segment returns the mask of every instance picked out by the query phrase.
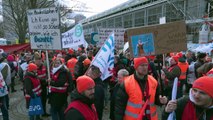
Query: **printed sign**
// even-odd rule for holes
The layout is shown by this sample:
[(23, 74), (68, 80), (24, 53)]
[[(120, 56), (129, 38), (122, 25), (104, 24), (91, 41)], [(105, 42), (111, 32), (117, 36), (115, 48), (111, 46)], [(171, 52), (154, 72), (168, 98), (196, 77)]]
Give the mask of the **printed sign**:
[(115, 38), (115, 48), (120, 49), (122, 49), (124, 46), (124, 35), (125, 29), (121, 28), (100, 28), (98, 32), (99, 36), (99, 40), (100, 39), (98, 43), (97, 44), (99, 47), (103, 45), (105, 41), (106, 39), (107, 41), (108, 36), (112, 33), (114, 32)]
[(85, 42), (83, 30), (83, 28), (81, 24), (77, 24), (75, 27), (66, 32), (62, 34), (62, 47), (65, 48), (69, 48), (78, 47), (80, 45), (84, 44)]
[(59, 17), (59, 12), (57, 8), (44, 8), (42, 9), (36, 9), (28, 10), (27, 12), (29, 28), (30, 41), (31, 45), (31, 49), (37, 49), (54, 50), (61, 50), (61, 38), (59, 26), (60, 22)]
[(138, 57), (152, 55), (163, 54), (173, 52), (178, 52), (187, 50), (186, 30), (186, 26), (185, 21), (176, 21), (178, 22), (174, 22), (160, 25), (155, 25), (146, 27), (134, 28), (128, 29), (127, 31), (130, 47), (130, 52), (132, 57)]

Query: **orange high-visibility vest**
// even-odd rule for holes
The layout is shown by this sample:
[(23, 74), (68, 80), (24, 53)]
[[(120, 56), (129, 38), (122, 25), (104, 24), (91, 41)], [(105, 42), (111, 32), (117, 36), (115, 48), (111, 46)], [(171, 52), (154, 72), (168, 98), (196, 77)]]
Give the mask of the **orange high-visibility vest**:
[(72, 58), (70, 59), (69, 59), (67, 63), (67, 67), (69, 70), (72, 76), (72, 79), (75, 80), (76, 80), (74, 74), (74, 68), (78, 60), (76, 58)]
[(185, 80), (186, 78), (186, 74), (187, 70), (189, 67), (188, 63), (187, 62), (183, 63), (182, 62), (178, 62), (178, 66), (180, 67), (181, 71), (181, 75), (179, 76), (179, 80)]
[[(143, 97), (141, 89), (137, 81), (135, 80), (134, 75), (130, 75), (132, 76), (127, 77), (124, 82), (125, 89), (129, 97), (126, 108), (124, 118), (124, 120), (138, 120), (140, 113), (145, 102), (143, 99)], [(158, 120), (157, 111), (156, 111), (157, 109), (154, 103), (155, 101), (155, 97), (157, 86), (157, 81), (152, 76), (148, 75), (149, 94), (150, 95), (149, 102), (150, 110), (146, 110), (145, 112), (151, 115), (151, 120)]]

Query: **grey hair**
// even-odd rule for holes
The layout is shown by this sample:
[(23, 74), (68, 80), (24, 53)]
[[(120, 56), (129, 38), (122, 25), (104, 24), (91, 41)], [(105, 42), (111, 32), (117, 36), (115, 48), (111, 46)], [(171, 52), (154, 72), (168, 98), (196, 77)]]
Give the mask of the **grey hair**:
[(120, 69), (117, 74), (121, 74), (123, 76), (129, 76), (129, 72), (125, 69)]

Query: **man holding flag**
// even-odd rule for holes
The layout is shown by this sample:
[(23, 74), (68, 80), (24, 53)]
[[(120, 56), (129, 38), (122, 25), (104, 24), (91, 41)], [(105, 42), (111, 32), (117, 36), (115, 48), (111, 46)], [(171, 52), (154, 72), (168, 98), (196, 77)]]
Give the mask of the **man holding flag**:
[(149, 75), (148, 74), (148, 61), (146, 57), (139, 57), (141, 58), (136, 58), (134, 59), (134, 63), (135, 73), (126, 78), (118, 90), (116, 99), (115, 104), (115, 120), (158, 120), (157, 112), (157, 108), (155, 104), (162, 105), (160, 104), (165, 104), (167, 103), (167, 99), (164, 95), (163, 98), (159, 93), (159, 86), (157, 80), (153, 77)]
[(101, 48), (91, 63), (91, 65), (88, 69), (85, 74), (90, 77), (94, 80), (96, 85), (95, 86), (95, 92), (94, 97), (95, 95), (95, 99), (94, 103), (98, 114), (98, 119), (101, 120), (102, 118), (103, 111), (104, 107), (104, 100), (105, 96), (104, 91), (104, 87), (103, 80), (104, 80), (112, 75), (111, 69), (112, 70), (114, 66), (114, 34), (111, 34), (107, 40), (106, 40), (104, 45)]
[(162, 115), (162, 120), (172, 120), (168, 118), (169, 114), (173, 112), (176, 114), (175, 117), (176, 120), (213, 120), (213, 86), (213, 78), (209, 76), (205, 76), (199, 78), (194, 82), (192, 87), (190, 90), (189, 95), (186, 95), (176, 100), (170, 100), (166, 106), (164, 111)]

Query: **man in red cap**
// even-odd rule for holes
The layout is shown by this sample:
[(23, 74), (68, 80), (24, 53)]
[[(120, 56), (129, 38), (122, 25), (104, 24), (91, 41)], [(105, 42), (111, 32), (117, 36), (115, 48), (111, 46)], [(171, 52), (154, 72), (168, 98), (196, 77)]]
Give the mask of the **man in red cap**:
[(156, 79), (150, 75), (148, 75), (148, 61), (146, 57), (141, 57), (139, 58), (135, 58), (134, 61), (134, 65), (135, 71), (133, 75), (128, 76), (120, 86), (118, 90), (117, 95), (115, 102), (115, 120), (142, 120), (140, 119), (147, 120), (158, 120), (157, 111), (155, 104), (161, 105), (162, 104), (166, 104), (168, 99), (164, 96), (162, 97), (159, 92), (159, 87), (158, 83)]
[(162, 116), (162, 120), (167, 120), (168, 114), (174, 111), (175, 111), (176, 115), (176, 120), (213, 120), (213, 78), (208, 76), (204, 76), (206, 77), (201, 77), (196, 80), (193, 84), (193, 86), (190, 90), (189, 96), (185, 96), (177, 100), (173, 100), (169, 101), (166, 107)]
[[(164, 67), (166, 66), (163, 66), (161, 78), (165, 81), (165, 85), (164, 90), (166, 97), (167, 95), (169, 99), (171, 99), (172, 89), (174, 81), (174, 80), (177, 76), (178, 79), (181, 74), (181, 70), (179, 66), (178, 65), (178, 58), (179, 60), (178, 56), (172, 56), (170, 59), (169, 64), (170, 62), (170, 66), (167, 68)], [(177, 98), (183, 97), (181, 96), (183, 95), (179, 92), (181, 92), (180, 87), (178, 87), (178, 91)], [(180, 86), (180, 81), (179, 84)]]
[(98, 120), (98, 118), (96, 110), (94, 104), (94, 95), (95, 89), (94, 91), (95, 83), (90, 77), (89, 77), (85, 75), (78, 77), (76, 81), (77, 83), (77, 90), (73, 92), (71, 96), (72, 96), (71, 101), (72, 101), (69, 105), (67, 109), (65, 111), (65, 120)]
[(97, 67), (93, 65), (91, 65), (88, 69), (85, 74), (86, 75), (93, 79), (96, 85), (95, 86), (95, 91), (94, 95), (95, 99), (94, 103), (97, 111), (98, 117), (99, 120), (102, 120), (104, 106), (105, 94), (104, 88), (104, 84), (100, 77), (101, 75), (100, 69)]

